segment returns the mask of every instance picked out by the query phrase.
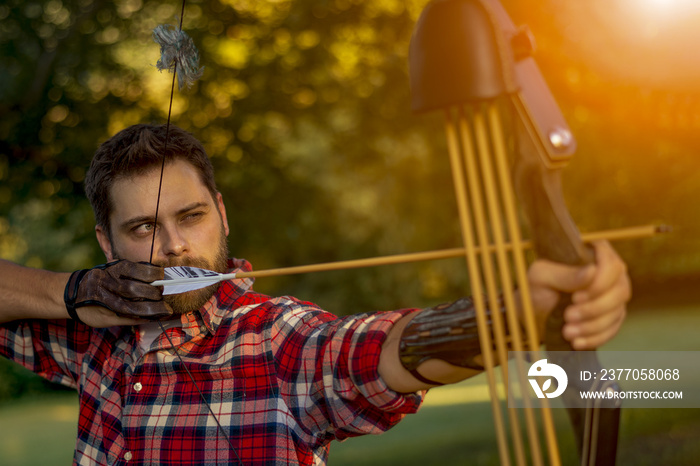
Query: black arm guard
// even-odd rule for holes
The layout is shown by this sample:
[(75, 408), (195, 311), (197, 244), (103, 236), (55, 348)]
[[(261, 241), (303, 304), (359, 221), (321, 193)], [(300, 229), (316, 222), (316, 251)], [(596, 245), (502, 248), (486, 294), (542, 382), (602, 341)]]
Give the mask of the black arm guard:
[[(469, 298), (462, 298), (454, 302), (443, 304), (420, 311), (418, 315), (412, 319), (403, 331), (399, 346), (399, 355), (402, 365), (415, 377), (424, 382), (435, 385), (442, 385), (424, 377), (416, 370), (419, 365), (429, 359), (440, 359), (457, 366), (483, 371), (484, 367), (476, 362), (475, 358), (481, 354), (481, 349), (473, 301)], [(491, 311), (487, 305), (488, 326), (492, 327)], [(505, 325), (505, 312), (500, 302), (497, 311), (501, 313)]]

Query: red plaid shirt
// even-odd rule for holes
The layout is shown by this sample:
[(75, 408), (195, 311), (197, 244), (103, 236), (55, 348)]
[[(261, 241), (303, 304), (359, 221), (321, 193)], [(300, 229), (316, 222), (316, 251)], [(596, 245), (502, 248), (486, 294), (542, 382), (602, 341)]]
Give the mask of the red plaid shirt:
[[(289, 297), (272, 298), (252, 291), (252, 279), (223, 282), (211, 300), (199, 311), (182, 316), (182, 326), (166, 331), (235, 448), (233, 453), (164, 334), (159, 336), (144, 355), (133, 327), (93, 329), (69, 320), (45, 321), (17, 321), (0, 326), (0, 353), (50, 380), (78, 388), (80, 401), (79, 425), (74, 460), (75, 464), (165, 464), (192, 465), (238, 463), (237, 454), (243, 464), (323, 464), (327, 460), (329, 441), (369, 433), (378, 434), (394, 426), (405, 414), (417, 411), (423, 396), (419, 394), (401, 395), (390, 390), (378, 376), (377, 367), (382, 344), (391, 325), (409, 311), (366, 314), (338, 318), (309, 303)], [(235, 259), (230, 267), (250, 271), (249, 263)]]

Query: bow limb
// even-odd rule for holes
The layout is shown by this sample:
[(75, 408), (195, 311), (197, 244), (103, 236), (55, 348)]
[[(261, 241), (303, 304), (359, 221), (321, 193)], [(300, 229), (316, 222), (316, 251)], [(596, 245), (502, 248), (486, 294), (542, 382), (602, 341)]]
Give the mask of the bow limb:
[[(517, 151), (513, 166), (513, 173), (516, 189), (529, 221), (536, 252), (539, 257), (570, 265), (584, 265), (596, 261), (592, 250), (583, 244), (577, 229), (565, 205), (561, 188), (561, 169), (548, 167), (543, 162), (544, 147), (538, 147), (538, 140), (532, 137), (532, 128), (527, 128), (531, 123), (525, 116), (523, 101), (516, 95), (514, 104), (520, 115), (516, 127)], [(615, 464), (618, 439), (620, 412), (619, 402), (595, 406), (585, 406), (577, 396), (579, 392), (591, 390), (593, 385), (573, 378), (569, 385), (574, 387), (565, 392), (563, 400), (574, 428), (581, 461), (583, 465), (610, 466)], [(564, 311), (571, 303), (571, 295), (562, 295), (547, 321), (544, 341), (550, 358), (554, 363), (573, 371), (589, 370), (600, 373), (601, 366), (594, 351), (575, 351), (569, 342), (563, 339)], [(616, 384), (595, 388), (619, 391)]]

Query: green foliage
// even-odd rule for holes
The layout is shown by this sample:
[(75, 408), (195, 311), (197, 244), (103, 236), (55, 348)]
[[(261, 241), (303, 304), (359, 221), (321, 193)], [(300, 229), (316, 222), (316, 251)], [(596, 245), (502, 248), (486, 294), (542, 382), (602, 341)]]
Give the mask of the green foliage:
[[(411, 115), (406, 58), (411, 32), (425, 1), (283, 0), (268, 2), (245, 0), (188, 1), (183, 25), (199, 49), (205, 76), (191, 89), (175, 94), (172, 122), (193, 132), (205, 145), (214, 163), (231, 222), (231, 253), (251, 260), (256, 269), (454, 247), (460, 243), (440, 115)], [(100, 142), (130, 123), (166, 122), (171, 76), (154, 70), (159, 48), (149, 36), (157, 24), (178, 22), (179, 1), (9, 0), (0, 7), (0, 240), (0, 257), (39, 267), (69, 271), (105, 261), (94, 239), (92, 214), (82, 192), (82, 180), (92, 154)], [(575, 220), (586, 230), (662, 221), (678, 227), (669, 237), (619, 245), (635, 277), (645, 281), (691, 273), (700, 269), (700, 226), (691, 201), (700, 182), (693, 150), (697, 125), (696, 90), (678, 90), (601, 71), (577, 44), (590, 36), (571, 37), (570, 31), (589, 19), (593, 7), (556, 5), (557, 14), (552, 22), (552, 2), (503, 1), (517, 23), (529, 23), (539, 44), (537, 60), (579, 140), (579, 154), (565, 174), (565, 186)], [(337, 313), (428, 304), (465, 293), (463, 262), (455, 261), (258, 281), (258, 288), (267, 293), (287, 293), (316, 301)]]
[[(453, 247), (460, 245), (441, 115), (411, 115), (407, 70), (408, 43), (415, 21), (426, 0), (275, 0), (188, 0), (183, 26), (198, 47), (206, 74), (193, 88), (174, 95), (173, 123), (193, 132), (205, 145), (217, 170), (217, 182), (225, 198), (232, 232), (229, 240), (232, 254), (250, 259), (258, 269)], [(157, 24), (178, 22), (179, 0), (5, 0), (0, 9), (0, 256), (26, 265), (71, 271), (105, 261), (93, 236), (94, 220), (82, 188), (85, 171), (98, 144), (130, 123), (166, 122), (171, 76), (155, 72), (158, 48), (149, 35)], [(625, 29), (604, 16), (616, 16), (609, 1), (576, 2), (503, 0), (516, 23), (528, 23), (538, 43), (537, 60), (578, 141), (578, 153), (564, 174), (566, 195), (574, 218), (584, 231), (663, 221), (675, 227), (673, 235), (617, 244), (637, 283), (667, 282), (680, 276), (697, 277), (700, 271), (700, 219), (694, 202), (700, 182), (696, 150), (700, 117), (698, 83), (698, 71), (656, 65), (666, 50), (652, 50), (641, 40), (624, 49), (617, 38)], [(290, 294), (315, 301), (338, 314), (436, 303), (466, 293), (463, 260), (260, 280), (256, 286), (264, 292)], [(0, 401), (44, 390), (45, 381), (0, 358)], [(671, 78), (665, 80), (640, 78), (634, 67), (649, 74), (663, 68)], [(352, 440), (335, 457), (353, 464)], [(656, 321), (638, 335), (642, 346), (659, 327)], [(677, 39), (676, 51), (698, 41)], [(463, 443), (453, 457), (462, 459)], [(421, 424), (416, 439), (427, 434)], [(625, 25), (635, 20), (625, 13)]]
[(62, 391), (64, 388), (56, 384), (51, 383), (43, 379), (19, 365), (4, 358), (0, 358), (0, 403), (4, 403), (16, 399), (23, 397), (33, 397), (51, 391)]

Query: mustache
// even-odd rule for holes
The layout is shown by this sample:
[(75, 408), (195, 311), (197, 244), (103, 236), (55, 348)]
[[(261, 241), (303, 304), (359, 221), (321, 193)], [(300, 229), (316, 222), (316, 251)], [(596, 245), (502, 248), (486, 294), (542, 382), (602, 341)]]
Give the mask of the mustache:
[(208, 269), (212, 268), (210, 262), (200, 258), (172, 258), (165, 261), (154, 261), (154, 265), (161, 267), (187, 266)]

